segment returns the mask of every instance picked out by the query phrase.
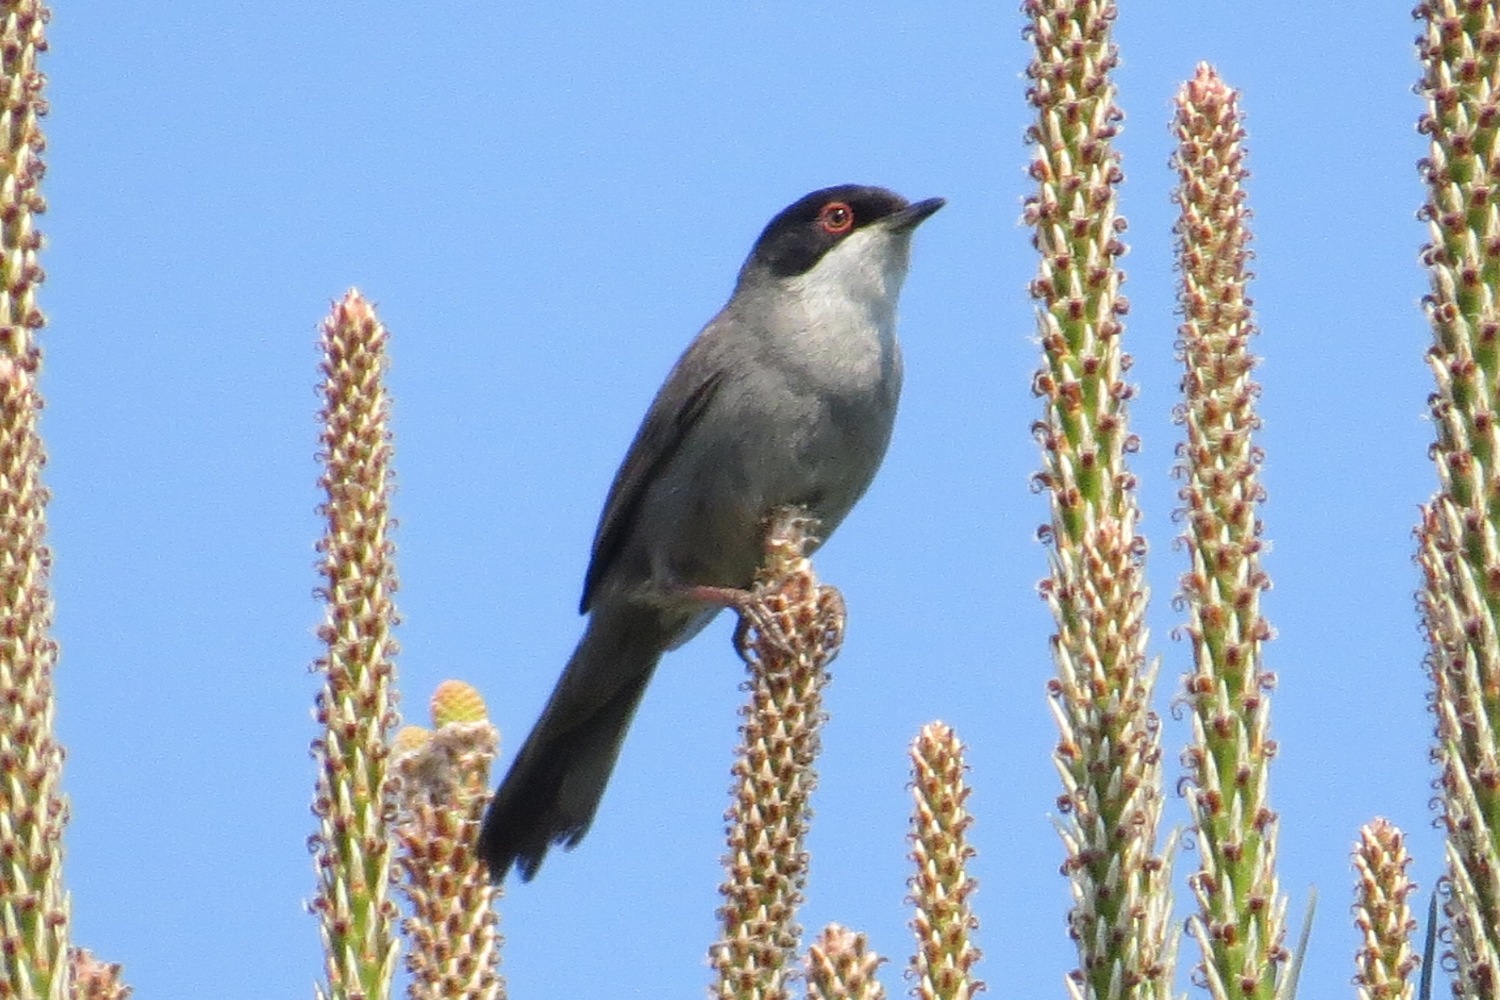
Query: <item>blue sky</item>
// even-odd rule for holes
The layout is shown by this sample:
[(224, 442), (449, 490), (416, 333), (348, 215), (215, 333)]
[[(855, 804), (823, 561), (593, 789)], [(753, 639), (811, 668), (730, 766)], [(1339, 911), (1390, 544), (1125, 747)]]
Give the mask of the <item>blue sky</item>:
[[(526, 734), (581, 628), (576, 603), (600, 501), (647, 402), (683, 346), (720, 305), (751, 242), (772, 213), (811, 189), (851, 180), (950, 201), (918, 234), (902, 312), (908, 382), (884, 471), (816, 564), (849, 601), (848, 643), (834, 668), (805, 925), (837, 920), (870, 932), (895, 996), (905, 955), (906, 745), (925, 721), (943, 718), (970, 744), (984, 975), (994, 996), (1058, 996), (1070, 964), (1047, 706), (1049, 616), (1034, 587), (1045, 571), (1029, 378), (1038, 361), (1026, 284), (1037, 265), (1023, 226), (1026, 45), (1016, 4), (600, 4), (117, 4), (60, 4), (50, 32), (44, 374), (66, 787), (73, 803), (67, 874), (79, 942), (124, 965), (140, 996), (305, 997), (321, 971), (308, 854), (316, 575), (316, 323), (351, 284), (373, 299), (393, 334), (403, 692), (414, 717), (438, 681), (456, 675), (483, 689), (510, 754)], [(1431, 486), (1420, 246), (1415, 34), (1408, 3), (1212, 3), (1126, 3), (1118, 28), (1131, 353), (1141, 480), (1170, 781), (1188, 725), (1168, 710), (1187, 660), (1171, 601), (1185, 558), (1175, 547), (1172, 408), (1177, 397), (1168, 124), (1175, 88), (1206, 58), (1243, 92), (1249, 118), (1266, 467), (1271, 668), (1278, 673), (1272, 801), (1282, 814), (1281, 873), (1297, 918), (1311, 886), (1322, 896), (1304, 983), (1309, 997), (1350, 990), (1349, 850), (1361, 822), (1384, 814), (1410, 833), (1424, 891), (1439, 872), (1410, 530)], [(705, 987), (740, 677), (726, 619), (661, 665), (591, 835), (504, 900), (505, 969), (515, 997), (692, 996)]]

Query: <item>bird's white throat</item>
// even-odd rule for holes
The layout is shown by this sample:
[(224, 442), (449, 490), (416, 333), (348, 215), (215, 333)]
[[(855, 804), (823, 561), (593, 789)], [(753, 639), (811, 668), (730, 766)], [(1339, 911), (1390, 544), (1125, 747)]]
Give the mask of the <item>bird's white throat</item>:
[(831, 249), (810, 271), (787, 280), (783, 289), (784, 301), (803, 312), (803, 336), (816, 342), (815, 350), (854, 361), (861, 355), (886, 354), (895, 350), (896, 306), (909, 265), (910, 233), (895, 233), (876, 224), (854, 233)]

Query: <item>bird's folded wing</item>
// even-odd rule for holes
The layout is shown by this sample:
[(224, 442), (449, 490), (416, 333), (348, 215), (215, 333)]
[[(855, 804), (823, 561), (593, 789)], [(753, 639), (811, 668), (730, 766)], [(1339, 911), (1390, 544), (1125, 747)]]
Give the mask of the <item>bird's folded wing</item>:
[(684, 442), (708, 408), (724, 381), (725, 371), (721, 368), (712, 368), (706, 377), (689, 384), (683, 374), (699, 367), (680, 362), (653, 402), (612, 484), (597, 531), (579, 610), (587, 613), (602, 580), (607, 576), (635, 529), (635, 523), (646, 492), (678, 454)]

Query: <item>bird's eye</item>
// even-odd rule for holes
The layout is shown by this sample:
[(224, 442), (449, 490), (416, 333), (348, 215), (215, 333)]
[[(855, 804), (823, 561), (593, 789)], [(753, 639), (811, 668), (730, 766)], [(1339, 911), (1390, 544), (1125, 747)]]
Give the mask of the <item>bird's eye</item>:
[(841, 235), (847, 232), (852, 228), (854, 219), (853, 211), (847, 203), (841, 202), (831, 202), (823, 207), (818, 219), (821, 228), (826, 232), (833, 235)]

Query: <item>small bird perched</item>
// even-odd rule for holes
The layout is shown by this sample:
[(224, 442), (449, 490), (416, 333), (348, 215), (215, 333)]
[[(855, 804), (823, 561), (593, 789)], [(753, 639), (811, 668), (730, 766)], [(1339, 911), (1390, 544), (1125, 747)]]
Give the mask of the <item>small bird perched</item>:
[(887, 449), (903, 377), (895, 317), (914, 229), (946, 203), (940, 197), (912, 203), (885, 188), (844, 185), (811, 192), (776, 215), (757, 239), (726, 304), (682, 355), (648, 410), (610, 489), (595, 537), (579, 610), (589, 615), (587, 627), (541, 715), (487, 809), (477, 848), (495, 882), (502, 882), (514, 863), (529, 882), (553, 843), (573, 848), (588, 830), (640, 699), (662, 654), (695, 636), (725, 605), (725, 594), (749, 588), (761, 557), (766, 518), (779, 507), (800, 506), (819, 521), (826, 539), (869, 486)]

